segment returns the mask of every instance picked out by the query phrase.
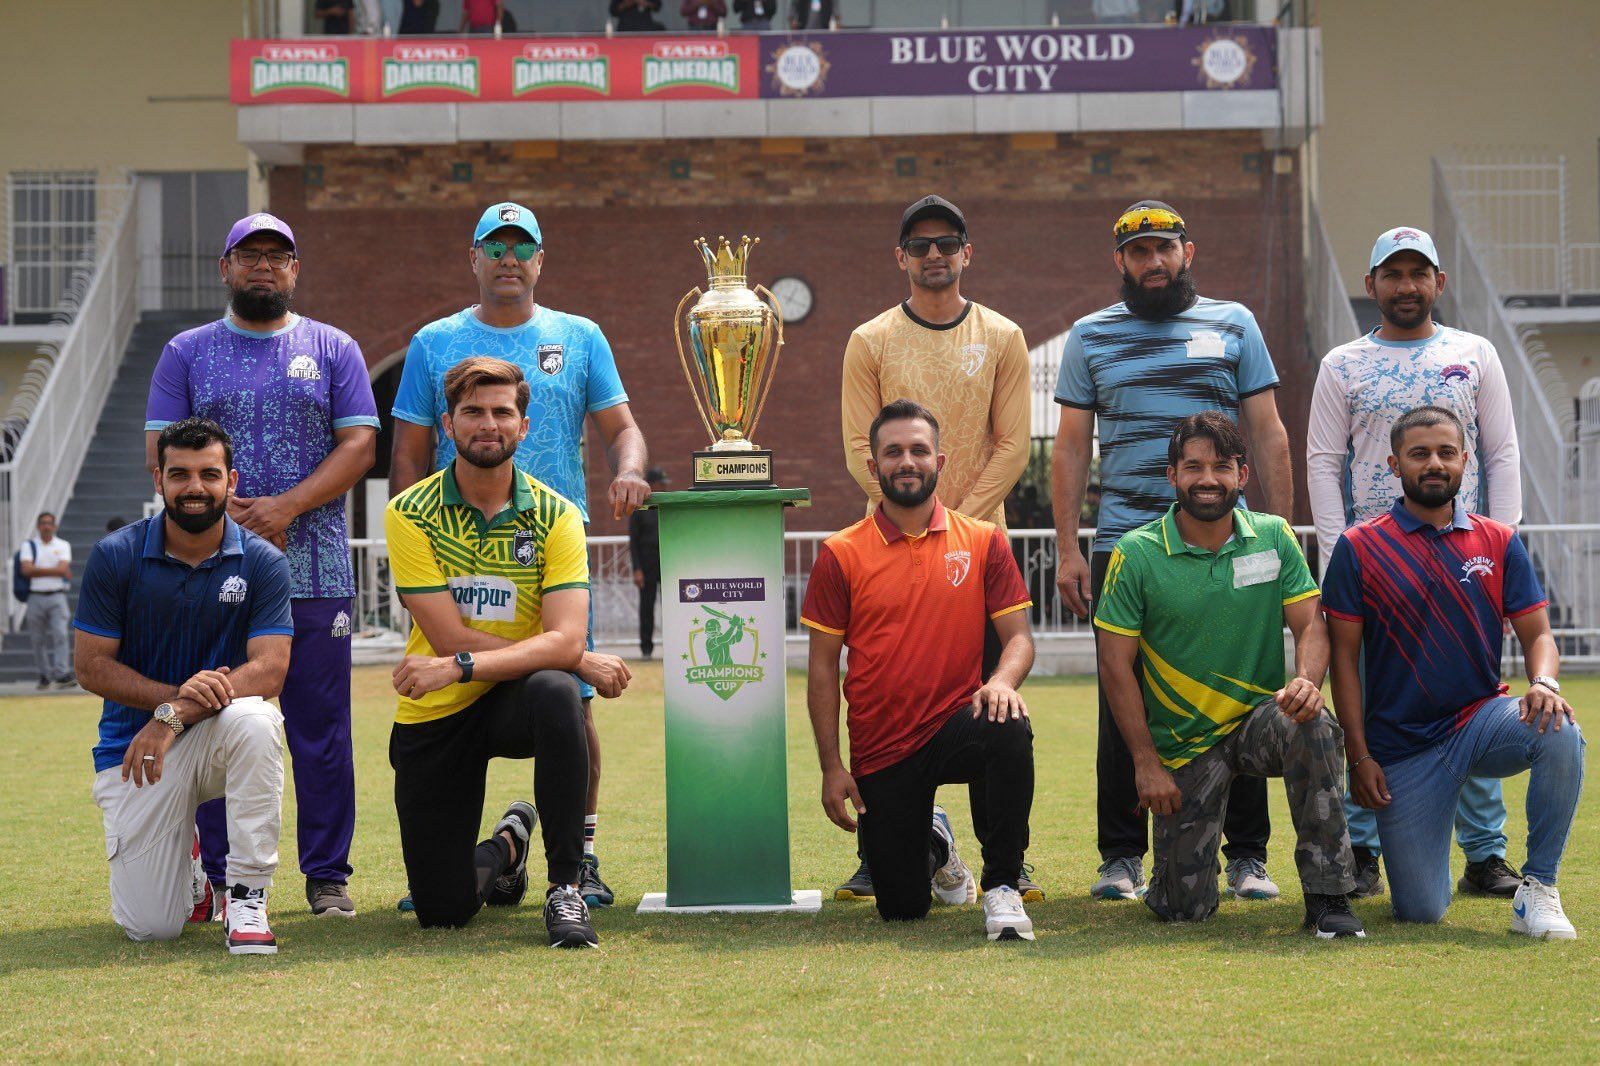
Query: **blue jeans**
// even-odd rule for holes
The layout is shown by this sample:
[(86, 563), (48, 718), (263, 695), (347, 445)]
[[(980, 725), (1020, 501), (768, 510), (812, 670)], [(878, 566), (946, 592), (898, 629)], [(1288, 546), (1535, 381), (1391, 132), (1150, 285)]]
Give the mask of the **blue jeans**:
[(1543, 734), (1517, 718), (1518, 699), (1508, 696), (1489, 699), (1462, 727), (1442, 741), (1399, 762), (1383, 767), (1392, 800), (1387, 807), (1377, 812), (1378, 832), (1387, 845), (1386, 862), (1395, 917), (1400, 921), (1438, 922), (1451, 900), (1449, 852), (1451, 822), (1464, 784), (1470, 776), (1501, 778), (1531, 771), (1526, 803), (1528, 834), (1524, 875), (1553, 886), (1582, 788), (1585, 741), (1576, 723), (1566, 722), (1559, 731), (1550, 726)]
[[(1469, 777), (1462, 787), (1454, 819), (1456, 840), (1469, 862), (1482, 862), (1492, 857), (1505, 855), (1507, 842), (1504, 829), (1507, 813), (1498, 778)], [(1345, 810), (1352, 846), (1365, 848), (1377, 855), (1383, 852), (1375, 812), (1357, 805), (1346, 789)]]

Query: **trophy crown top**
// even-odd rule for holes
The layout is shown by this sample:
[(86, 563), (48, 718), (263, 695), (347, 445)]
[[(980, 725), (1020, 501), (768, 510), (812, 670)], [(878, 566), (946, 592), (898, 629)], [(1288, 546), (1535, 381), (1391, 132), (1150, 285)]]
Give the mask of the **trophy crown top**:
[(697, 238), (694, 243), (700, 252), (706, 266), (709, 282), (714, 286), (718, 284), (742, 283), (746, 276), (750, 252), (760, 239), (742, 235), (738, 246), (734, 247), (726, 236), (718, 236), (718, 247), (714, 251), (707, 238)]

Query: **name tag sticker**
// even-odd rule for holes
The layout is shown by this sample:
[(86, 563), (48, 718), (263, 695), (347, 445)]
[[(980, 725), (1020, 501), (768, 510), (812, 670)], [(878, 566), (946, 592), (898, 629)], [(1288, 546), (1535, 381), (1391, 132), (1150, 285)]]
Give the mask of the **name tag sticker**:
[(1196, 330), (1191, 332), (1186, 348), (1187, 359), (1222, 359), (1226, 357), (1226, 346), (1224, 338), (1221, 333), (1211, 330)]
[(1278, 578), (1281, 567), (1281, 560), (1275, 551), (1267, 551), (1235, 558), (1233, 564), (1233, 587), (1237, 589), (1274, 581)]

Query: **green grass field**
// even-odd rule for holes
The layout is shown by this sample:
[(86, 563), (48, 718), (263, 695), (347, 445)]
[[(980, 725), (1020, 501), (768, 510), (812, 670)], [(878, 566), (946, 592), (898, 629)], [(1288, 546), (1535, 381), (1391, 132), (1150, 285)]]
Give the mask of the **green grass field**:
[[(363, 913), (353, 921), (310, 918), (295, 861), (293, 795), (286, 795), (282, 863), (271, 915), (282, 948), (276, 957), (228, 957), (217, 925), (189, 928), (176, 944), (133, 945), (110, 920), (99, 815), (89, 797), (97, 702), (85, 697), (0, 700), (6, 755), (0, 770), (0, 1058), (73, 1060), (362, 1059), (818, 1060), (851, 1057), (1204, 1060), (1274, 1058), (1292, 1060), (1501, 1057), (1593, 1062), (1600, 1057), (1600, 1011), (1593, 945), (1600, 941), (1600, 798), (1585, 796), (1568, 850), (1561, 888), (1581, 940), (1552, 945), (1510, 936), (1507, 901), (1459, 898), (1440, 927), (1397, 927), (1384, 899), (1357, 904), (1370, 936), (1365, 942), (1317, 942), (1300, 932), (1301, 900), (1291, 861), (1292, 829), (1276, 783), (1271, 871), (1286, 893), (1277, 903), (1226, 902), (1210, 924), (1174, 928), (1157, 924), (1142, 905), (1091, 902), (1085, 890), (1094, 873), (1094, 688), (1086, 679), (1035, 679), (1026, 690), (1035, 717), (1038, 784), (1029, 857), (1050, 899), (1032, 907), (1037, 943), (986, 943), (978, 907), (938, 908), (919, 925), (880, 923), (870, 904), (825, 902), (821, 916), (637, 917), (640, 894), (665, 887), (660, 670), (643, 667), (623, 700), (597, 704), (606, 760), (599, 852), (620, 904), (597, 914), (600, 952), (548, 950), (537, 905), (483, 913), (462, 931), (421, 930), (392, 906), (404, 889), (386, 751), (391, 705), (386, 668), (362, 668), (355, 676), (359, 809), (352, 890)], [(854, 868), (853, 841), (822, 816), (799, 676), (790, 676), (791, 816), (796, 887), (830, 889)], [(526, 764), (494, 764), (486, 826), (512, 798), (531, 793)], [(962, 847), (976, 860), (963, 786), (943, 790)], [(1513, 864), (1522, 859), (1524, 777), (1508, 784)], [(1580, 714), (1600, 705), (1600, 680), (1574, 680), (1569, 687)]]

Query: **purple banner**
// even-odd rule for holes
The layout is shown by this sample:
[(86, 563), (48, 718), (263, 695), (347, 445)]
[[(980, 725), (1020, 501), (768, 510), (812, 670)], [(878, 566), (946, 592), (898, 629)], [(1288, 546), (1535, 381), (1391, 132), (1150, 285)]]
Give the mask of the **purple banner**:
[(1275, 29), (1257, 24), (1202, 27), (1031, 29), (967, 31), (847, 32), (763, 36), (761, 97), (784, 98), (1072, 93), (1268, 89), (1276, 87)]

